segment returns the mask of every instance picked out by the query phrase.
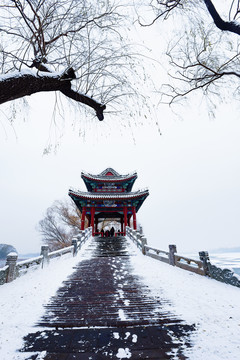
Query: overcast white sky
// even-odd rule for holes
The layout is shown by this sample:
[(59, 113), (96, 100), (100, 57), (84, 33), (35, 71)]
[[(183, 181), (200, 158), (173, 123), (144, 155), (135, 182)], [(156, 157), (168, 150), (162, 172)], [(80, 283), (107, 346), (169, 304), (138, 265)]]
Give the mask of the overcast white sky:
[[(240, 144), (239, 140), (240, 136), (239, 108), (235, 100), (231, 103), (217, 107), (215, 120), (209, 118), (207, 112), (199, 101), (180, 110), (181, 120), (177, 120), (172, 112), (159, 105), (156, 114), (162, 134), (160, 137), (154, 121), (146, 121), (145, 125), (128, 127), (119, 117), (119, 122), (107, 115), (105, 121), (80, 119), (83, 136), (78, 136), (78, 132), (71, 129), (72, 116), (65, 112), (66, 128), (60, 146), (56, 154), (42, 155), (44, 148), (48, 143), (52, 106), (54, 98), (51, 94), (32, 96), (26, 122), (21, 121), (18, 111), (14, 125), (17, 138), (7, 123), (5, 108), (1, 107), (0, 118), (0, 162), (1, 166), (0, 189), (0, 211), (1, 217), (0, 242), (14, 245), (20, 253), (40, 252), (41, 241), (35, 227), (54, 200), (66, 198), (70, 186), (84, 190), (84, 185), (80, 177), (81, 170), (93, 173), (99, 173), (107, 167), (112, 167), (120, 173), (125, 174), (135, 170), (139, 173), (134, 189), (149, 187), (150, 194), (137, 215), (150, 244), (162, 249), (167, 249), (168, 244), (176, 244), (179, 253), (225, 247), (239, 246), (240, 232), (239, 224), (240, 202), (240, 171), (239, 162)], [(54, 136), (51, 140), (54, 145)]]

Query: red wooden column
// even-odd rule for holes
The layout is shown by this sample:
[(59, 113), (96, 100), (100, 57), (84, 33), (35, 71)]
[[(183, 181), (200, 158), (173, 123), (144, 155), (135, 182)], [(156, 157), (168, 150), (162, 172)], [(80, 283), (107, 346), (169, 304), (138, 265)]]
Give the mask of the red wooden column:
[(124, 214), (124, 237), (126, 235), (126, 231), (127, 221), (127, 206), (124, 206), (123, 210)]
[(95, 208), (93, 207), (91, 207), (91, 223), (92, 231), (92, 235), (94, 235), (94, 222)]
[(136, 215), (136, 210), (135, 206), (132, 206), (133, 221), (133, 229), (136, 230), (137, 230), (137, 226)]
[(85, 218), (86, 212), (86, 208), (85, 205), (82, 209), (81, 224), (81, 230), (84, 230), (85, 226)]

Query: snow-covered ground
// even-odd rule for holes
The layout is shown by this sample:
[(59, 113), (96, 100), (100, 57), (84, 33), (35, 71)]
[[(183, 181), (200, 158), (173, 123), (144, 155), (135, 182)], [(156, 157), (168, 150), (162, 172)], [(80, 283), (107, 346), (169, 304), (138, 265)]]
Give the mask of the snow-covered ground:
[[(240, 289), (173, 267), (142, 255), (135, 245), (130, 243), (130, 248), (138, 255), (131, 258), (135, 273), (141, 276), (143, 281), (149, 286), (153, 294), (171, 300), (172, 306), (166, 304), (165, 309), (170, 311), (187, 323), (196, 325), (196, 331), (192, 336), (193, 347), (186, 350), (186, 354), (190, 360), (210, 359), (215, 360), (238, 360), (240, 356), (240, 313), (239, 309), (240, 299)], [(22, 345), (23, 336), (37, 329), (32, 328), (44, 312), (43, 305), (47, 303), (49, 298), (54, 294), (61, 283), (73, 270), (73, 266), (82, 259), (90, 254), (85, 252), (88, 244), (85, 244), (80, 254), (75, 258), (56, 260), (45, 269), (36, 270), (27, 274), (11, 283), (0, 286), (0, 360), (15, 360), (24, 359), (25, 355), (16, 352)], [(172, 359), (177, 360), (174, 356)]]
[(136, 273), (142, 276), (144, 282), (148, 284), (154, 294), (162, 295), (166, 298), (171, 300), (173, 306), (165, 307), (168, 310), (175, 313), (179, 318), (184, 320), (189, 324), (196, 324), (196, 331), (192, 336), (193, 349), (186, 349), (186, 354), (190, 360), (200, 360), (204, 359), (219, 360), (240, 360), (240, 288), (229, 285), (177, 268), (142, 255), (132, 257), (132, 262)]
[(0, 360), (12, 360), (25, 359), (27, 354), (21, 354), (16, 351), (22, 347), (23, 343), (22, 337), (37, 330), (32, 328), (40, 318), (44, 311), (43, 305), (47, 303), (50, 297), (53, 296), (64, 280), (74, 271), (73, 268), (78, 262), (90, 256), (90, 252), (85, 252), (89, 245), (88, 241), (82, 248), (78, 255), (74, 258), (70, 255), (65, 255), (63, 258), (52, 260), (47, 268), (30, 271), (25, 275), (10, 283), (0, 286)]

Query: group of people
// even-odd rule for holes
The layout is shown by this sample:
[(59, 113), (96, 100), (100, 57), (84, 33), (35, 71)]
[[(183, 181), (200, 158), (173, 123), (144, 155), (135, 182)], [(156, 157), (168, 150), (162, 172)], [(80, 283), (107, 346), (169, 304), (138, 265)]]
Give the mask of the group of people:
[(101, 232), (101, 236), (104, 237), (114, 237), (115, 233), (115, 230), (113, 226), (109, 231), (108, 229), (104, 231), (102, 228)]
[(101, 237), (111, 237), (115, 236), (115, 234), (119, 235), (121, 234), (119, 229), (117, 233), (116, 233), (114, 228), (113, 225), (109, 231), (108, 229), (104, 231), (103, 228), (100, 233), (101, 235)]

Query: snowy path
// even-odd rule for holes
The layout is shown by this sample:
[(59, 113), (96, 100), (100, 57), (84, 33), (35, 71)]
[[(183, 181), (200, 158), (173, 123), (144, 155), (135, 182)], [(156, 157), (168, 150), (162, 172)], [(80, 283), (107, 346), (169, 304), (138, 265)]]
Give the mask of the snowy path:
[[(240, 290), (236, 288), (175, 268), (143, 256), (132, 244), (128, 244), (129, 251), (138, 255), (129, 257), (132, 276), (137, 278), (147, 290), (148, 297), (155, 301), (161, 299), (160, 309), (156, 309), (155, 316), (159, 310), (162, 314), (171, 312), (171, 320), (182, 319), (186, 325), (196, 324), (196, 330), (191, 333), (192, 348), (182, 346), (187, 357), (191, 360), (196, 360), (206, 358), (213, 360), (235, 360), (240, 358), (240, 315), (239, 311), (240, 297)], [(68, 274), (73, 272), (72, 266), (76, 266), (83, 259), (82, 267), (86, 261), (92, 259), (92, 250), (93, 243), (90, 243), (78, 258), (58, 261), (45, 270), (38, 270), (0, 288), (0, 309), (1, 313), (0, 326), (0, 359), (5, 360), (26, 359), (26, 355), (15, 351), (23, 346), (22, 336), (42, 330), (32, 326), (39, 322), (44, 312), (42, 305), (47, 303), (50, 297), (54, 294)], [(124, 285), (126, 275), (126, 264), (124, 260), (120, 264), (120, 273), (117, 269), (117, 257), (114, 262), (109, 260), (109, 269), (112, 269), (118, 290), (115, 299), (118, 306), (117, 311), (112, 311), (114, 321), (127, 321), (131, 316), (131, 311), (127, 310), (131, 303), (131, 299), (126, 298), (121, 285)], [(119, 330), (112, 328), (111, 335), (114, 341), (126, 338), (126, 343), (136, 344), (142, 334), (123, 329)], [(116, 358), (133, 358), (130, 347), (118, 348)], [(176, 331), (169, 327), (167, 335), (171, 337), (171, 341), (179, 344), (180, 339)], [(169, 359), (181, 359), (180, 355), (174, 355), (174, 348)], [(102, 292), (107, 293), (107, 283), (102, 288)], [(92, 337), (91, 341), (96, 338), (96, 334)], [(150, 332), (147, 337), (151, 338)]]
[(36, 352), (47, 351), (44, 359), (48, 360), (63, 359), (61, 360), (74, 359), (84, 360), (93, 359), (117, 359), (121, 358), (144, 359), (171, 359), (171, 354), (177, 353), (181, 359), (186, 359), (183, 355), (183, 349), (189, 347), (188, 334), (195, 328), (182, 322), (169, 312), (164, 310), (166, 300), (158, 296), (152, 296), (149, 287), (143, 284), (138, 275), (133, 273), (133, 268), (130, 260), (133, 255), (125, 238), (97, 238), (93, 239), (94, 249), (91, 259), (84, 260), (76, 267), (74, 272), (58, 291), (48, 304), (44, 315), (38, 325), (45, 329), (29, 334), (26, 338), (24, 350)]

